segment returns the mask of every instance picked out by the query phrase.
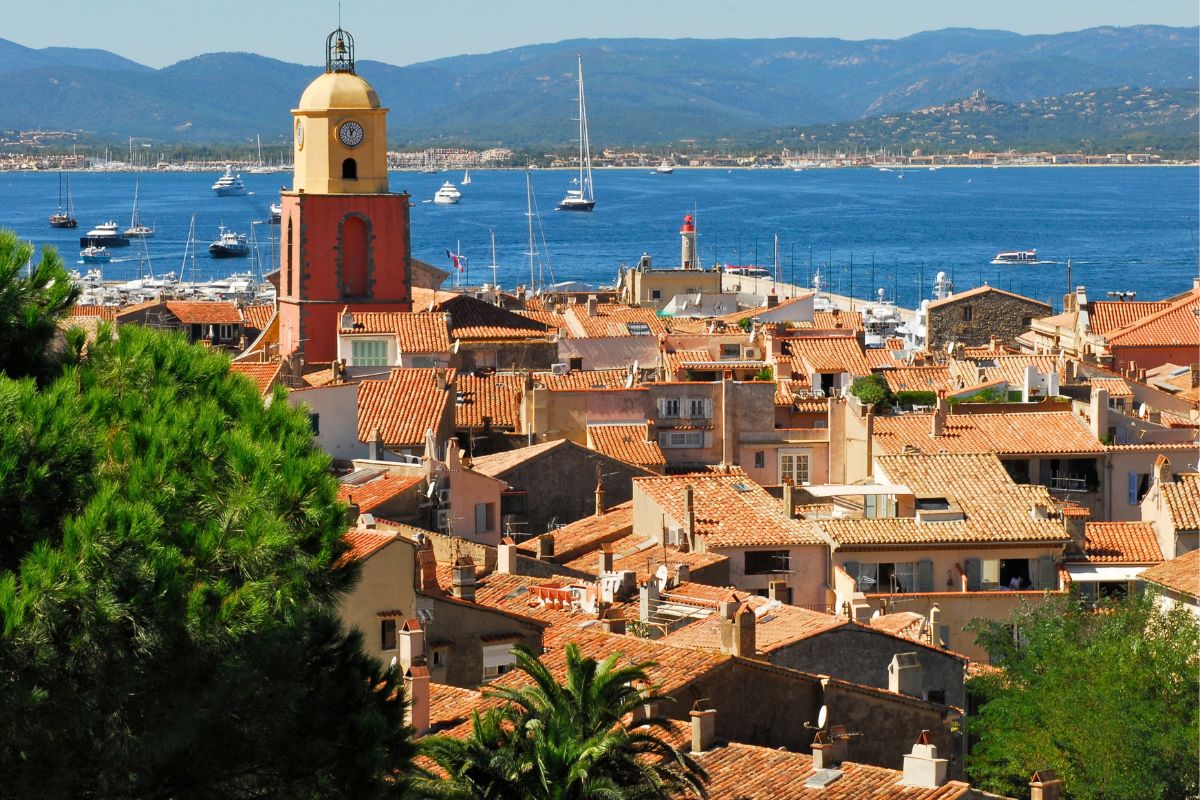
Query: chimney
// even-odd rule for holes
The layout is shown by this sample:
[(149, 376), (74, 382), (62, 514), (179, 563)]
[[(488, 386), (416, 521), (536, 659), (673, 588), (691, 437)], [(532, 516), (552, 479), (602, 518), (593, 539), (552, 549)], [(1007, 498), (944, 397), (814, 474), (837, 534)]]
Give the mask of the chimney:
[(922, 694), (922, 668), (918, 657), (915, 652), (895, 654), (887, 668), (889, 690), (896, 693), (920, 698)]
[(554, 539), (553, 535), (548, 533), (538, 537), (537, 541), (536, 554), (538, 559), (544, 561), (552, 561), (554, 556)]
[(929, 633), (930, 645), (937, 647), (941, 647), (945, 644), (941, 641), (939, 630), (941, 614), (940, 608), (936, 603), (930, 607), (928, 614)]
[(684, 492), (684, 528), (683, 532), (687, 545), (688, 551), (694, 551), (695, 520), (694, 503), (694, 491), (691, 484), (686, 484)]
[(777, 294), (773, 291), (766, 296), (766, 305), (767, 309), (771, 309), (778, 306), (779, 299)]
[(424, 633), (417, 619), (408, 619), (404, 623), (399, 632), (398, 646), (399, 650), (399, 663), (402, 670), (406, 670), (414, 665), (426, 663), (426, 659)]
[(1059, 800), (1061, 787), (1061, 780), (1057, 779), (1055, 771), (1050, 769), (1042, 769), (1033, 774), (1030, 784), (1030, 800)]
[(725, 619), (721, 622), (722, 630), (722, 651), (730, 655), (751, 658), (756, 656), (756, 618), (754, 612), (749, 605), (743, 605), (736, 613), (732, 619)]
[(940, 437), (943, 433), (948, 406), (946, 398), (946, 393), (944, 389), (938, 389), (936, 404), (931, 419), (931, 436), (935, 438)]
[(419, 548), (417, 552), (417, 567), (418, 590), (427, 593), (435, 593), (439, 591), (436, 574), (436, 560), (431, 541), (425, 540), (419, 544)]
[(728, 621), (732, 621), (741, 605), (741, 601), (737, 597), (736, 593), (730, 591), (730, 594), (718, 602), (718, 613), (721, 620)]
[(348, 306), (345, 306), (341, 313), (340, 327), (344, 330), (349, 330), (353, 329), (353, 317), (349, 310)]
[(655, 429), (653, 421), (648, 419), (646, 422), (646, 440), (648, 443), (652, 443), (656, 441)]
[(783, 484), (782, 491), (782, 509), (785, 517), (792, 519), (796, 519), (794, 496), (794, 485), (789, 481)]
[(372, 460), (384, 460), (384, 444), (380, 429), (377, 426), (371, 429), (370, 439), (368, 445), (368, 458)]
[(455, 598), (473, 602), (475, 598), (476, 581), (475, 566), (472, 558), (468, 555), (462, 555), (455, 562), (453, 566), (452, 593)]
[(605, 490), (602, 481), (598, 476), (595, 491), (595, 508), (594, 515), (598, 517), (603, 516), (605, 512)]
[(360, 508), (354, 501), (353, 494), (348, 495), (346, 518), (347, 524), (352, 525), (357, 525), (360, 514), (361, 513)]
[(439, 368), (435, 370), (435, 384), (438, 391), (445, 391), (447, 387), (446, 374), (445, 370)]
[(502, 574), (514, 575), (519, 574), (518, 557), (518, 553), (516, 545), (514, 541), (511, 537), (504, 537), (497, 547), (497, 571)]
[(811, 745), (812, 767), (814, 771), (829, 769), (834, 769), (836, 765), (833, 754), (834, 746), (824, 731), (818, 731)]
[(937, 757), (937, 749), (932, 740), (928, 730), (923, 730), (914, 745), (911, 753), (903, 756), (903, 772), (901, 785), (923, 788), (936, 788), (944, 785), (947, 779), (948, 765), (947, 759)]
[(430, 675), (427, 666), (423, 663), (410, 667), (404, 674), (404, 685), (405, 693), (408, 704), (406, 711), (407, 723), (413, 727), (416, 735), (419, 736), (430, 729)]
[(1174, 477), (1169, 458), (1163, 455), (1159, 455), (1155, 460), (1153, 470), (1154, 482), (1160, 484), (1173, 483)]
[(844, 725), (831, 725), (829, 732), (829, 741), (832, 748), (832, 759), (835, 764), (840, 764), (848, 759), (848, 744), (850, 738)]
[(784, 604), (790, 604), (791, 593), (786, 580), (780, 579), (769, 581), (768, 592), (768, 599), (772, 601), (777, 601)]
[(717, 710), (713, 709), (702, 709), (701, 705), (705, 700), (697, 700), (689, 714), (691, 722), (691, 751), (695, 753), (707, 751), (713, 747), (715, 739), (715, 726)]
[(605, 543), (600, 546), (599, 555), (598, 574), (602, 575), (613, 572), (614, 555), (610, 544)]
[(596, 295), (589, 295), (587, 300), (586, 311), (588, 317), (593, 317), (597, 316), (597, 311), (598, 301)]
[(660, 597), (658, 585), (655, 580), (650, 579), (639, 588), (639, 620), (642, 622), (648, 622), (657, 611)]

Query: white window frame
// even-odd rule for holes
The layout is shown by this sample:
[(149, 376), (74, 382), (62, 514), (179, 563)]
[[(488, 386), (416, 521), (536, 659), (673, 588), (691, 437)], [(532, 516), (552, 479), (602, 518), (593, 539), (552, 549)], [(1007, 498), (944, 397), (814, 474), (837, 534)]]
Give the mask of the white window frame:
[[(794, 485), (810, 485), (812, 476), (812, 449), (787, 448), (778, 451), (778, 473), (779, 483), (783, 484), (789, 478)], [(803, 469), (798, 469), (802, 460)], [(789, 460), (794, 462), (789, 467)]]
[[(384, 339), (368, 339), (356, 337), (351, 340), (351, 366), (390, 366), (388, 341)], [(382, 354), (378, 351), (382, 346)]]
[(705, 431), (673, 431), (669, 430), (660, 434), (660, 447), (694, 449), (706, 447), (707, 436)]
[(660, 417), (667, 418), (679, 418), (682, 405), (682, 399), (673, 397), (665, 397), (659, 399), (659, 411)]
[(687, 412), (687, 416), (692, 419), (699, 418), (707, 419), (711, 417), (711, 401), (704, 398), (687, 398), (685, 401)]
[(483, 675), (481, 679), (485, 682), (491, 681), (515, 668), (517, 661), (516, 656), (511, 652), (514, 642), (507, 642), (500, 644), (482, 644)]

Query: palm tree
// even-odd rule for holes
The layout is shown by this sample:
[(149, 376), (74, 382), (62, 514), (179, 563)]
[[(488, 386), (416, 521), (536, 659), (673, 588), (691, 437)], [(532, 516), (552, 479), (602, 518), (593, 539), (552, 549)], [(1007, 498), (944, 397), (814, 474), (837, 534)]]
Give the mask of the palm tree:
[(518, 669), (530, 679), (531, 685), (493, 689), (485, 693), (505, 704), (472, 716), (471, 733), (467, 738), (431, 737), (421, 744), (423, 753), (437, 764), (444, 776), (421, 779), (419, 789), (431, 795), (447, 798), (578, 800), (636, 800), (642, 798), (670, 798), (685, 795), (705, 796), (706, 772), (690, 757), (661, 736), (670, 727), (665, 717), (655, 716), (631, 722), (634, 712), (645, 705), (670, 701), (669, 697), (643, 690), (650, 662), (618, 666), (619, 652), (601, 661), (583, 657), (575, 644), (565, 648), (566, 666), (565, 682), (560, 684), (544, 663), (522, 648), (515, 648)]

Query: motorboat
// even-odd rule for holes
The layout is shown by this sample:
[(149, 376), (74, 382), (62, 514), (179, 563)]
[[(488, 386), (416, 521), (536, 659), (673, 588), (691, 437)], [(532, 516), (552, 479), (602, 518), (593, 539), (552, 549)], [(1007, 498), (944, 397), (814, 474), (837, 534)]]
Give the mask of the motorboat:
[(1005, 264), (1038, 263), (1038, 258), (1036, 249), (1031, 249), (1027, 250), (999, 252), (990, 263), (995, 264)]
[(452, 182), (446, 180), (435, 194), (433, 200), (434, 204), (458, 204), (462, 198), (462, 194)]
[(105, 264), (111, 262), (111, 255), (107, 248), (102, 246), (87, 246), (80, 253), (80, 262), (88, 264)]
[(667, 160), (663, 160), (654, 170), (654, 174), (670, 174), (674, 172), (675, 167)]
[(240, 175), (233, 173), (231, 164), (227, 164), (226, 169), (223, 175), (215, 181), (211, 188), (217, 197), (234, 196), (243, 196), (248, 194)]
[(209, 249), (210, 256), (214, 258), (229, 258), (246, 257), (249, 253), (249, 247), (245, 235), (236, 233), (226, 228), (222, 225), (219, 229), (220, 233), (219, 238), (210, 244)]
[(766, 269), (759, 266), (747, 265), (726, 265), (723, 269), (724, 274), (753, 278), (772, 278), (772, 273)]
[(282, 207), (281, 203), (272, 203), (269, 207), (269, 213), (268, 222), (271, 224), (281, 224)]
[(565, 196), (557, 206), (557, 210), (592, 212), (595, 205), (592, 180), (592, 167), (590, 155), (590, 144), (588, 135), (585, 96), (582, 69), (582, 57), (578, 58), (578, 114), (579, 136), (579, 175), (575, 182), (578, 188), (568, 189)]
[(130, 239), (121, 232), (117, 223), (111, 219), (88, 231), (85, 236), (80, 237), (80, 245), (82, 249), (93, 246), (118, 247), (124, 247), (130, 244)]

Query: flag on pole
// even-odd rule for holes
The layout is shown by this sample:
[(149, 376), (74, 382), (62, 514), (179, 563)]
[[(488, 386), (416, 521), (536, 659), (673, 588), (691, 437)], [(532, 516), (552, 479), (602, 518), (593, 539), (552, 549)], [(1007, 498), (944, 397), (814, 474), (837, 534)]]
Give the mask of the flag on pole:
[(463, 272), (467, 265), (468, 258), (453, 252), (449, 249), (446, 249), (446, 256), (450, 259), (454, 269), (459, 272)]

